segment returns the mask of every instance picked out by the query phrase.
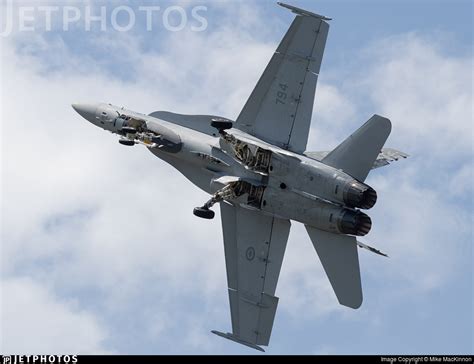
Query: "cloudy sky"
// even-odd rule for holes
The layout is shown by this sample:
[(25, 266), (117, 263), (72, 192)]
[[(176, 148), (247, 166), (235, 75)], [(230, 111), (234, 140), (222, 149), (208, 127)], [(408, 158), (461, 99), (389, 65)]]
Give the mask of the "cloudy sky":
[[(230, 324), (220, 217), (208, 222), (196, 218), (191, 211), (208, 197), (171, 168), (141, 147), (127, 148), (119, 145), (116, 137), (92, 126), (73, 111), (71, 102), (108, 102), (142, 112), (169, 110), (182, 113), (215, 114), (235, 119), (294, 15), (270, 1), (142, 2), (161, 7), (153, 14), (152, 31), (147, 31), (146, 13), (138, 11), (139, 1), (14, 1), (0, 0), (1, 144), (1, 353), (256, 354), (252, 350), (210, 334), (210, 330), (230, 331)], [(391, 255), (388, 259), (360, 250), (364, 303), (358, 311), (339, 306), (303, 226), (293, 223), (277, 291), (280, 301), (268, 354), (473, 353), (473, 159), (473, 30), (472, 1), (296, 1), (292, 4), (333, 18), (317, 90), (308, 150), (330, 150), (375, 113), (390, 117), (394, 126), (387, 145), (409, 153), (411, 158), (373, 172), (366, 181), (378, 191), (378, 205), (370, 212), (374, 227), (364, 241)], [(120, 5), (130, 5), (136, 15), (136, 24), (127, 31), (119, 31), (112, 24), (111, 12)], [(80, 18), (64, 30), (64, 5), (78, 7)], [(103, 28), (96, 20), (89, 28), (85, 21), (86, 10), (98, 15), (103, 4), (107, 15)], [(44, 11), (38, 6), (59, 6), (51, 15), (51, 27)], [(129, 19), (123, 11), (115, 20), (123, 29)], [(19, 6), (34, 6), (23, 13)]]

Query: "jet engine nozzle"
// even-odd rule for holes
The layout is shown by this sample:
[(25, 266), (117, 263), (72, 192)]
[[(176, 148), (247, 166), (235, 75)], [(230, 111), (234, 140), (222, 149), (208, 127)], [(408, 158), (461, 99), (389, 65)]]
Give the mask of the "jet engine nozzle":
[(351, 235), (362, 236), (366, 235), (370, 231), (372, 223), (370, 217), (361, 211), (357, 211), (347, 210), (343, 215), (339, 223), (339, 229), (342, 233)]
[(347, 206), (357, 208), (368, 209), (372, 208), (375, 204), (377, 200), (377, 194), (375, 190), (369, 186), (359, 182), (352, 182), (347, 185), (343, 195), (344, 202)]

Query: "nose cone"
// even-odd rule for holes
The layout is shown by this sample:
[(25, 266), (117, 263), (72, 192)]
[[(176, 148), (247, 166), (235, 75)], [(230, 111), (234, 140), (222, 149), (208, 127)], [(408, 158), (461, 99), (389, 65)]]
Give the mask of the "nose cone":
[(82, 117), (91, 122), (95, 122), (97, 106), (96, 104), (72, 104), (73, 109), (82, 116)]

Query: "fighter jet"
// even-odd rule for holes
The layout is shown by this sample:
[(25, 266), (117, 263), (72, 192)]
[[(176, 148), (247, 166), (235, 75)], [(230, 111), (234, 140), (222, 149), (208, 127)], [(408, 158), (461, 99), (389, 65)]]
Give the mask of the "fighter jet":
[(221, 116), (201, 115), (183, 115), (160, 110), (146, 115), (109, 104), (72, 104), (73, 108), (83, 117), (95, 125), (120, 136), (119, 143), (128, 146), (142, 144), (154, 155), (173, 166), (194, 184), (211, 195), (210, 200), (193, 210), (195, 216), (205, 219), (214, 219), (213, 205), (220, 204), (232, 328), (232, 332), (211, 331), (220, 336), (261, 351), (261, 346), (268, 346), (279, 299), (275, 292), (290, 229), (290, 220), (304, 224), (340, 304), (355, 309), (363, 303), (358, 253), (358, 247), (383, 255), (380, 251), (358, 241), (358, 237), (366, 235), (371, 229), (371, 218), (363, 211), (372, 208), (377, 200), (376, 191), (364, 182), (371, 170), (408, 156), (394, 149), (382, 149), (391, 131), (391, 121), (376, 114), (332, 151), (318, 152), (306, 151), (316, 87), (329, 27), (329, 18), (282, 3), (277, 3), (296, 14), (295, 18), (235, 122)]

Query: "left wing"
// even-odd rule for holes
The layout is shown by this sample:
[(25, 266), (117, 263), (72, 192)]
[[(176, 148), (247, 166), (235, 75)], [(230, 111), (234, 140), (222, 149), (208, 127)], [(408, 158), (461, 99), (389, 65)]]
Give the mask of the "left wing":
[(258, 211), (231, 205), (225, 202), (221, 202), (221, 208), (228, 287), (232, 324), (232, 333), (223, 333), (213, 330), (215, 334), (259, 350), (264, 351), (257, 345), (268, 345), (278, 302), (275, 292), (290, 229), (291, 221), (265, 215)]
[(290, 9), (297, 15), (273, 56), (241, 112), (234, 126), (239, 129), (267, 142), (298, 153), (303, 153), (306, 148), (310, 126), (316, 86), (328, 33), (329, 26), (327, 22), (328, 18), (284, 4), (278, 4)]
[[(372, 167), (374, 169), (382, 167), (391, 164), (392, 162), (407, 158), (409, 155), (403, 152), (390, 148), (383, 148), (377, 157)], [(329, 151), (320, 151), (318, 152), (306, 152), (305, 155), (310, 158), (320, 161), (329, 154)]]

